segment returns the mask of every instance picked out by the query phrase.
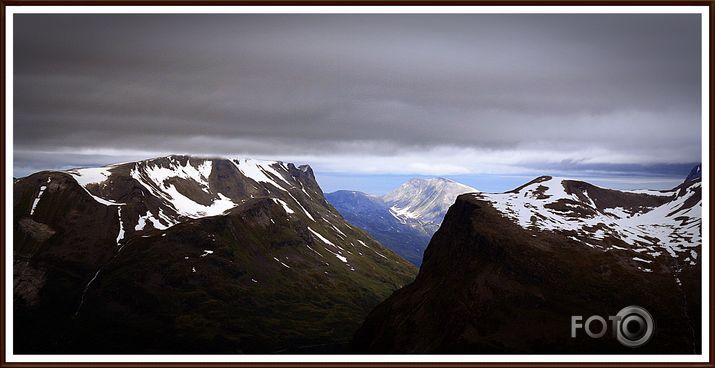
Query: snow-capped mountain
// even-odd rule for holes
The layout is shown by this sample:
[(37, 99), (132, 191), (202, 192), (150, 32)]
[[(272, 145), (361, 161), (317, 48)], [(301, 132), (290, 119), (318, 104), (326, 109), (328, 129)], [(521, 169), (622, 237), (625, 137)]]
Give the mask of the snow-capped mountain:
[(412, 263), (419, 266), (421, 262), (424, 250), (429, 242), (432, 234), (426, 234), (421, 229), (417, 229), (409, 225), (403, 220), (397, 217), (390, 211), (390, 207), (382, 201), (380, 197), (354, 191), (339, 191), (326, 194), (326, 198), (349, 223), (362, 229), (369, 233), (371, 237), (378, 241)]
[(442, 178), (420, 179), (412, 178), (394, 190), (382, 196), (382, 200), (388, 205), (392, 214), (401, 221), (421, 230), (427, 234), (431, 235), (438, 229), (448, 209), (460, 194), (479, 191), (476, 189), (448, 179)]
[[(701, 182), (699, 178), (688, 180), (672, 190), (660, 191), (643, 190), (621, 191), (603, 188), (581, 181), (544, 176), (506, 193), (470, 193), (459, 196), (428, 245), (416, 281), (397, 291), (372, 311), (353, 339), (353, 348), (360, 352), (425, 354), (446, 353), (544, 354), (563, 353), (615, 353), (696, 354), (701, 352), (702, 221)], [(623, 346), (613, 338), (593, 339), (584, 334), (573, 337), (568, 333), (570, 316), (613, 315), (631, 304), (646, 308), (655, 322), (655, 333), (648, 343), (636, 348)]]
[(478, 193), (473, 196), (489, 202), (503, 215), (527, 230), (559, 232), (579, 244), (597, 249), (628, 254), (640, 270), (651, 273), (655, 266), (670, 270), (670, 262), (657, 262), (662, 259), (674, 259), (678, 265), (695, 265), (700, 256), (701, 238), (701, 183), (699, 178), (692, 179), (671, 190), (663, 191), (644, 190), (630, 191), (611, 190), (580, 181), (544, 176), (510, 192), (499, 194)]
[(17, 180), (14, 185), (14, 284), (17, 351), (48, 352), (55, 348), (65, 353), (77, 351), (103, 353), (132, 352), (250, 352), (303, 351), (305, 346), (318, 345), (328, 349), (343, 345), (372, 307), (415, 276), (416, 268), (375, 241), (363, 231), (350, 225), (327, 203), (310, 167), (241, 158), (204, 158), (184, 156), (169, 156), (96, 168), (40, 172)]
[(684, 182), (686, 183), (690, 181), (696, 180), (701, 178), (702, 174), (701, 169), (702, 164), (698, 164), (691, 170), (689, 174), (686, 178)]
[[(165, 229), (186, 219), (220, 215), (252, 198), (265, 195), (279, 199), (283, 197), (311, 220), (316, 220), (296, 197), (294, 192), (300, 193), (308, 201), (312, 200), (311, 194), (305, 189), (311, 190), (314, 197), (322, 199), (322, 193), (313, 179), (310, 183), (303, 183), (313, 174), (308, 166), (297, 167), (282, 162), (235, 158), (217, 159), (182, 156), (169, 156), (161, 158), (97, 168), (72, 169), (67, 171), (86, 192), (99, 203), (109, 206), (144, 205), (147, 211), (138, 217), (130, 216), (128, 222), (138, 224), (139, 218), (143, 218), (150, 228)], [(143, 230), (143, 226), (137, 226), (137, 231)]]
[(421, 264), (423, 252), (433, 234), (439, 227), (445, 214), (458, 195), (478, 190), (445, 178), (420, 179), (412, 178), (394, 190), (381, 197), (354, 191), (339, 191), (325, 195), (327, 200), (352, 224), (368, 232), (373, 238), (411, 262), (417, 265)]

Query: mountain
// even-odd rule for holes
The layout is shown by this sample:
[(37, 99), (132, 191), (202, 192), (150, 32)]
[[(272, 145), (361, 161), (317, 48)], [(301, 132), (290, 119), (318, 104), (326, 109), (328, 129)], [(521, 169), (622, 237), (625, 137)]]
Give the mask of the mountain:
[[(543, 176), (511, 191), (499, 194), (476, 193), (460, 195), (449, 210), (440, 228), (430, 242), (416, 281), (397, 291), (372, 311), (353, 339), (353, 348), (358, 351), (376, 353), (694, 353), (701, 351), (701, 309), (701, 183), (698, 178), (666, 191), (619, 191), (598, 187), (585, 182)], [(591, 339), (583, 333), (571, 339), (571, 316), (614, 315), (623, 307), (637, 305), (649, 310), (655, 321), (655, 333), (648, 343), (637, 348), (624, 347), (614, 338)]]
[(417, 266), (421, 263), (423, 252), (430, 240), (430, 236), (408, 225), (399, 219), (391, 212), (389, 207), (378, 197), (355, 191), (339, 191), (326, 194), (326, 198), (350, 224), (366, 231), (372, 237), (404, 258)]
[(686, 178), (684, 182), (688, 182), (696, 180), (701, 178), (702, 173), (701, 172), (701, 164), (698, 164), (692, 169)]
[(423, 252), (433, 234), (437, 230), (449, 207), (460, 194), (478, 190), (445, 178), (434, 178), (432, 179), (411, 179), (386, 195), (380, 197), (354, 191), (339, 191), (327, 194), (326, 198), (340, 213), (350, 223), (366, 231), (376, 240), (416, 265), (421, 265)]
[(439, 227), (448, 209), (460, 194), (474, 192), (479, 192), (476, 189), (445, 178), (418, 179), (412, 178), (399, 187), (383, 196), (382, 200), (389, 206), (391, 211), (397, 218), (431, 236)]
[(16, 181), (13, 189), (14, 337), (16, 353), (246, 353), (341, 351), (368, 312), (393, 291), (412, 280), (417, 270), (412, 265), (370, 238), (365, 232), (348, 224), (325, 199), (310, 167), (252, 159), (170, 156), (97, 168), (39, 172)]

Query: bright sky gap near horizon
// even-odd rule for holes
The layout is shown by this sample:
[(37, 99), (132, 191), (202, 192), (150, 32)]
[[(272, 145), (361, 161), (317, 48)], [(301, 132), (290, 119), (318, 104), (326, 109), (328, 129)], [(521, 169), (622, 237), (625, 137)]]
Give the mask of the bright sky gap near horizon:
[(412, 177), (445, 176), (485, 191), (506, 191), (544, 174), (580, 178), (605, 187), (666, 189), (677, 185), (701, 158), (701, 26), (698, 14), (389, 14), (353, 15), (319, 14), (105, 15), (17, 14), (14, 20), (14, 176), (22, 176), (41, 170), (100, 165), (172, 154), (238, 155), (312, 165), (324, 192), (347, 188), (380, 195)]

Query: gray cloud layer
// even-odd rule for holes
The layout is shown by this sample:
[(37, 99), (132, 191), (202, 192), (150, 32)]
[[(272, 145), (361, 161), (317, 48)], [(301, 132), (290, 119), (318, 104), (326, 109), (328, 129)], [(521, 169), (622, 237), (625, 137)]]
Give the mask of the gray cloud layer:
[[(390, 155), (420, 161), (419, 153), (454, 152), (464, 158), (465, 150), (489, 164), (526, 166), (551, 161), (632, 164), (673, 164), (699, 161), (701, 144), (700, 121), (700, 23), (698, 15), (573, 15), (449, 15), (15, 15), (14, 131), (16, 166), (38, 167), (76, 163), (76, 156), (133, 157), (148, 152), (231, 154), (349, 160)], [(423, 158), (427, 164), (440, 164), (439, 158)]]

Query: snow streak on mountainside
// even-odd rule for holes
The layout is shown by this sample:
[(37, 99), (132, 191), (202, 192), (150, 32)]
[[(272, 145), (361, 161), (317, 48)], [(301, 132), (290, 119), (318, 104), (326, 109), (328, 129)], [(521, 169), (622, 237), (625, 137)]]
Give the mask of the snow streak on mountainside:
[(434, 178), (432, 179), (411, 179), (385, 196), (379, 197), (353, 191), (339, 191), (327, 194), (326, 198), (350, 223), (363, 229), (381, 243), (417, 265), (421, 263), (423, 253), (431, 237), (438, 228), (448, 209), (460, 194), (478, 191), (472, 188), (445, 178)]
[(701, 178), (702, 174), (701, 169), (702, 171), (702, 165), (698, 164), (691, 170), (689, 174), (686, 178), (684, 182), (687, 183), (687, 182), (696, 180)]
[(399, 187), (383, 196), (382, 200), (389, 206), (392, 214), (403, 223), (408, 223), (417, 228), (421, 228), (430, 235), (438, 229), (448, 209), (460, 194), (478, 192), (477, 189), (443, 178), (434, 178), (430, 179), (411, 179)]
[(16, 314), (22, 331), (16, 341), (21, 350), (48, 352), (48, 346), (64, 346), (67, 351), (118, 352), (248, 352), (299, 351), (305, 346), (343, 345), (370, 309), (399, 287), (414, 279), (416, 268), (345, 221), (326, 200), (309, 166), (239, 158), (203, 158), (184, 156), (170, 156), (103, 167), (39, 172), (14, 182), (14, 249)]
[(394, 216), (387, 205), (378, 197), (355, 191), (339, 191), (326, 194), (326, 198), (341, 214), (349, 223), (366, 231), (375, 239), (385, 246), (391, 249), (415, 265), (420, 265), (424, 251), (432, 234), (426, 234), (422, 231), (414, 228)]
[[(128, 224), (126, 231), (139, 235), (150, 230), (164, 230), (186, 220), (221, 215), (255, 197), (267, 196), (284, 209), (288, 218), (304, 214), (310, 222), (316, 222), (316, 216), (320, 217), (311, 206), (316, 206), (312, 198), (323, 198), (319, 188), (311, 188), (298, 177), (309, 173), (310, 168), (306, 166), (299, 168), (281, 162), (239, 158), (216, 159), (181, 156), (169, 156), (162, 158), (95, 168), (72, 169), (67, 171), (86, 192), (99, 203), (108, 206), (126, 206), (124, 202), (129, 197), (133, 208), (140, 207), (140, 211), (126, 211), (123, 219), (120, 210), (118, 222)], [(329, 242), (321, 242), (332, 247), (326, 247), (327, 254), (337, 254), (338, 258), (345, 259), (346, 254), (357, 255), (361, 252), (350, 252)], [(331, 225), (326, 228), (340, 238), (345, 238), (344, 232), (330, 223), (333, 213), (322, 220)], [(325, 199), (318, 202), (321, 208), (318, 212), (325, 210)], [(238, 182), (243, 183), (243, 188), (235, 187)], [(217, 173), (217, 165), (222, 169), (221, 173)], [(128, 193), (138, 189), (139, 193)], [(128, 180), (131, 185), (125, 185)]]
[(640, 190), (636, 191), (620, 191), (602, 188), (584, 182), (544, 176), (510, 192), (499, 194), (477, 193), (474, 197), (488, 201), (503, 215), (527, 230), (558, 232), (585, 246), (605, 251), (628, 252), (633, 260), (639, 263), (639, 269), (645, 272), (652, 272), (657, 265), (654, 261), (662, 257), (670, 256), (682, 264), (695, 265), (700, 256), (701, 236), (701, 181), (697, 178), (687, 181), (673, 190), (665, 191)]
[[(466, 353), (499, 354), (583, 354), (587, 353), (612, 354), (699, 354), (702, 350), (702, 221), (701, 180), (694, 175), (673, 190), (659, 191), (643, 190), (621, 191), (602, 188), (585, 182), (544, 176), (506, 193), (469, 193), (458, 196), (425, 251), (420, 271), (414, 282), (397, 291), (372, 311), (353, 339), (353, 348), (364, 353), (415, 354), (449, 354)], [(616, 312), (629, 305), (637, 305), (649, 311), (655, 321), (656, 331), (648, 343), (637, 347), (623, 346), (614, 339), (594, 339), (584, 334), (573, 337), (568, 332), (568, 316)]]

